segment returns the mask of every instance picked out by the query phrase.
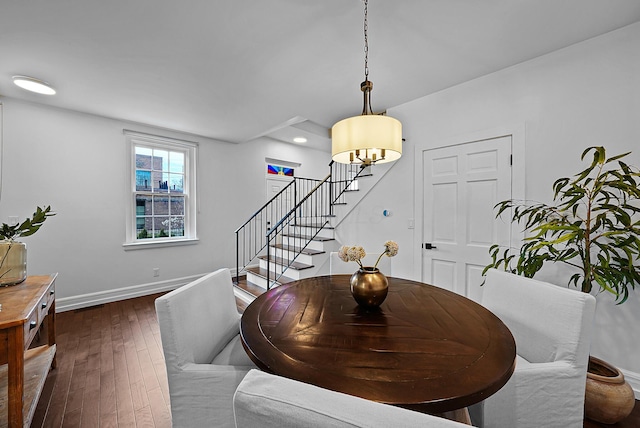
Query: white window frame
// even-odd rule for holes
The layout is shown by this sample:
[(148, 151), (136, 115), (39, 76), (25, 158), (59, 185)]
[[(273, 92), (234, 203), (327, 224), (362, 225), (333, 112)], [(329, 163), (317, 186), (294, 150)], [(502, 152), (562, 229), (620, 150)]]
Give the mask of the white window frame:
[[(129, 174), (127, 179), (126, 204), (126, 239), (123, 245), (125, 250), (143, 249), (159, 247), (194, 244), (198, 242), (196, 225), (197, 209), (196, 186), (196, 172), (198, 143), (180, 140), (132, 131), (124, 130), (127, 147), (127, 163)], [(136, 175), (135, 149), (137, 145), (149, 148), (183, 152), (185, 156), (185, 164), (184, 187), (182, 195), (185, 199), (184, 236), (163, 238), (137, 239), (136, 220)]]

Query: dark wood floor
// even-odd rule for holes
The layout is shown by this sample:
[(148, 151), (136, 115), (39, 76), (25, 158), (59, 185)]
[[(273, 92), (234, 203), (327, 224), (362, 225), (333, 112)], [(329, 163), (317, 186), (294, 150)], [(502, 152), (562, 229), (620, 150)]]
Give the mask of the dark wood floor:
[[(57, 314), (56, 322), (57, 344), (57, 368), (50, 372), (31, 427), (171, 427), (171, 421), (167, 380), (154, 304), (158, 294)], [(615, 425), (602, 425), (588, 421), (583, 424), (585, 428), (613, 427), (622, 428), (640, 428), (640, 406), (637, 400), (634, 412), (628, 419)], [(239, 310), (243, 311), (244, 305), (238, 301)]]

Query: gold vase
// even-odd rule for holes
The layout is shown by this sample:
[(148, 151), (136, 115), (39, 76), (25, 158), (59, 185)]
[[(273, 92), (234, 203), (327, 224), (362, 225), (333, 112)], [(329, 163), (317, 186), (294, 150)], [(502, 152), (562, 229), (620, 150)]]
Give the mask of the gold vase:
[(368, 308), (376, 308), (382, 304), (386, 297), (388, 292), (388, 282), (386, 276), (380, 272), (377, 268), (369, 267), (362, 267), (351, 276), (350, 283), (350, 289), (354, 298), (359, 305)]
[(24, 281), (27, 276), (27, 254), (26, 245), (23, 243), (10, 240), (0, 241), (0, 286), (16, 285)]

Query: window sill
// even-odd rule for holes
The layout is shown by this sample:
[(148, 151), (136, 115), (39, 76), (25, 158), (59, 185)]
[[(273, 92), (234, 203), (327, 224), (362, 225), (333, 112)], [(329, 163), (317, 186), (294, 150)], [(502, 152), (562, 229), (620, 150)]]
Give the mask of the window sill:
[(152, 240), (144, 242), (127, 243), (123, 244), (124, 251), (138, 250), (145, 249), (158, 248), (162, 248), (176, 246), (194, 245), (198, 243), (200, 239), (194, 238), (188, 239), (181, 239), (161, 241), (162, 240)]

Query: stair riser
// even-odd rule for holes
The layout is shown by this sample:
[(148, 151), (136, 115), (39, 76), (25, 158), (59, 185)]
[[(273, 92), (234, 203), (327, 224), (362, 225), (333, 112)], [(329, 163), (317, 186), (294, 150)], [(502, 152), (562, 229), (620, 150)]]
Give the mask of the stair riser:
[[(293, 226), (295, 227), (288, 228), (287, 233), (291, 234), (295, 234), (310, 235), (316, 232), (317, 228), (312, 228)], [(334, 235), (334, 229), (323, 229), (318, 232), (317, 236), (324, 238), (329, 238), (333, 239)]]
[[(297, 255), (295, 252), (279, 249), (271, 249), (271, 255), (275, 250), (275, 256), (282, 258), (286, 260), (290, 260)], [(294, 260), (297, 262), (312, 265), (314, 264), (314, 256), (305, 254), (301, 254)]]
[(258, 286), (263, 288), (266, 290), (267, 286), (266, 283), (266, 279), (265, 279), (250, 272), (248, 272), (247, 275), (247, 281)]
[[(307, 243), (307, 241), (299, 238), (290, 237), (284, 236), (281, 242), (289, 246), (301, 247)], [(335, 241), (311, 241), (307, 246), (307, 248), (316, 250), (321, 251), (326, 251), (326, 245)]]
[(234, 295), (242, 300), (246, 302), (251, 302), (257, 297), (237, 287), (234, 287)]
[[(283, 272), (283, 266), (274, 263), (270, 263), (269, 266), (265, 260), (260, 260), (259, 267), (266, 270), (269, 267), (271, 271), (279, 274)], [(291, 268), (285, 270), (285, 275), (292, 279), (301, 279), (300, 273), (301, 271), (296, 270)], [(309, 270), (308, 268), (304, 270)]]
[[(292, 270), (288, 270), (285, 274), (288, 278), (295, 279), (302, 279), (311, 277), (316, 275), (316, 271), (313, 269), (305, 269), (307, 270), (297, 271), (298, 275), (294, 277), (292, 274)], [(266, 290), (266, 279), (260, 276), (254, 274), (250, 272), (247, 272), (247, 281), (263, 288)], [(273, 278), (270, 280), (273, 281)]]

